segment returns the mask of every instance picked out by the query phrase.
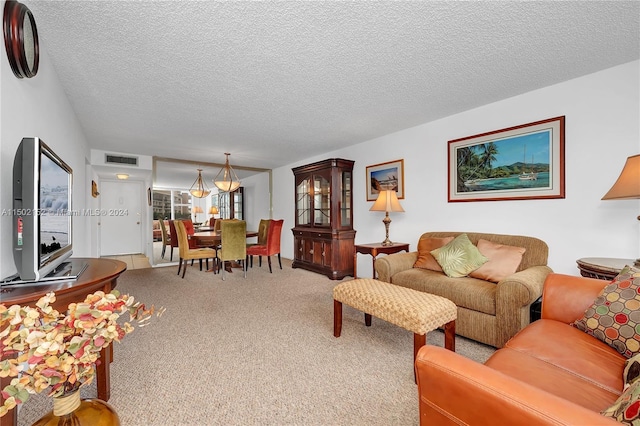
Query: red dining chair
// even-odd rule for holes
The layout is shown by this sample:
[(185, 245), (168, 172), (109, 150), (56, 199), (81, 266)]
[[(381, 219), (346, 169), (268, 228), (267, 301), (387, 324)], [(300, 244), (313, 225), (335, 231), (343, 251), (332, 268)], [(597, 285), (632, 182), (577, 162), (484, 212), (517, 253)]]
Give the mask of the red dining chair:
[(270, 273), (272, 273), (271, 258), (270, 256), (277, 254), (280, 269), (282, 269), (280, 250), (281, 233), (284, 220), (271, 220), (268, 227), (266, 244), (258, 244), (247, 247), (247, 257), (255, 255), (258, 256), (266, 256), (268, 262)]

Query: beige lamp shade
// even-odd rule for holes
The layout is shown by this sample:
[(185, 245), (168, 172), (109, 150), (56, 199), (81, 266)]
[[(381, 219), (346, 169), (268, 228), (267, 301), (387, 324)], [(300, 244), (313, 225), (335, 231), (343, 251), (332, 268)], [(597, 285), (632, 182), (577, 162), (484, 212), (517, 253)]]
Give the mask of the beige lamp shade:
[(636, 199), (640, 198), (640, 154), (628, 157), (621, 173), (617, 180), (608, 192), (604, 196), (601, 200), (622, 199)]
[(199, 214), (197, 213), (202, 213), (204, 212), (202, 208), (203, 207), (197, 206), (196, 205), (193, 209), (193, 213)]
[(212, 206), (209, 211), (209, 214), (214, 215), (219, 213), (218, 209), (216, 208), (218, 207)]
[(384, 190), (379, 193), (378, 197), (373, 205), (369, 211), (399, 212), (404, 212), (404, 210), (400, 204), (395, 190)]

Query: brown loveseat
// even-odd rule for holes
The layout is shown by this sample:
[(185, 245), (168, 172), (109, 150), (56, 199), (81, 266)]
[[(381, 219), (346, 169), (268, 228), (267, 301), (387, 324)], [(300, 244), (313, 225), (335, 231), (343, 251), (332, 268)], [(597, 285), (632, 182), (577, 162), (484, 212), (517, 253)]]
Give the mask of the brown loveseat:
[(614, 425), (618, 423), (601, 415), (600, 411), (612, 405), (623, 391), (623, 371), (626, 359), (617, 351), (606, 344), (568, 324), (580, 318), (608, 281), (551, 273), (546, 279), (542, 304), (542, 318), (522, 330), (483, 364), (478, 363), (443, 348), (428, 345), (421, 348), (416, 358), (416, 371), (420, 402), (420, 424), (425, 425), (451, 425), (470, 424), (477, 426), (502, 424), (507, 425)]
[[(400, 253), (378, 258), (374, 264), (379, 280), (437, 295), (453, 301), (458, 307), (456, 326), (456, 334), (496, 347), (502, 347), (509, 339), (530, 322), (530, 307), (541, 295), (545, 278), (552, 270), (547, 266), (548, 248), (546, 243), (534, 237), (467, 232), (470, 241), (475, 245), (481, 239), (504, 245), (522, 247), (526, 249), (515, 273), (496, 283), (469, 277), (451, 278), (440, 272), (413, 267), (418, 257), (418, 252)], [(426, 232), (420, 238), (458, 236), (463, 232)]]

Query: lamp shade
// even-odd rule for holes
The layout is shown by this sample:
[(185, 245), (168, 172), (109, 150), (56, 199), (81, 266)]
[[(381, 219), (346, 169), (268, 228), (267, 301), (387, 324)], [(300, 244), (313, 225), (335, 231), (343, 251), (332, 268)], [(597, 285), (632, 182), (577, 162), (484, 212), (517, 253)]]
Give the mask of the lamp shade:
[(379, 193), (378, 197), (373, 205), (369, 211), (399, 212), (404, 212), (404, 210), (400, 204), (395, 190), (384, 190)]
[(197, 213), (203, 213), (203, 211), (202, 207), (198, 206), (195, 206), (193, 209), (193, 213), (199, 214)]
[(628, 157), (624, 167), (617, 180), (608, 192), (604, 196), (601, 200), (624, 199), (636, 199), (640, 198), (640, 154)]
[(209, 214), (214, 215), (219, 213), (218, 209), (216, 208), (218, 207), (212, 206), (209, 211)]

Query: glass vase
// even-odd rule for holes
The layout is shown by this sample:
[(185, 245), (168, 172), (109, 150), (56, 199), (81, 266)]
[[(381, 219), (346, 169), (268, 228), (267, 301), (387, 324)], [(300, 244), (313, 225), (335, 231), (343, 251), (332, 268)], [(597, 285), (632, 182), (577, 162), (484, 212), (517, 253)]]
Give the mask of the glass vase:
[(96, 399), (81, 400), (80, 395), (80, 391), (77, 390), (67, 395), (53, 398), (53, 410), (49, 413), (33, 424), (33, 426), (120, 426), (120, 422), (117, 414), (113, 408), (106, 402)]

